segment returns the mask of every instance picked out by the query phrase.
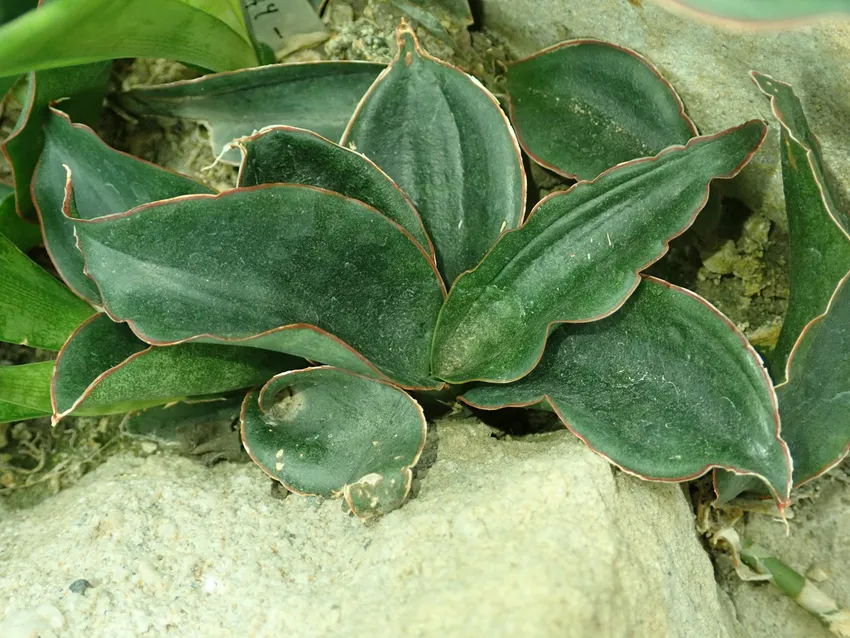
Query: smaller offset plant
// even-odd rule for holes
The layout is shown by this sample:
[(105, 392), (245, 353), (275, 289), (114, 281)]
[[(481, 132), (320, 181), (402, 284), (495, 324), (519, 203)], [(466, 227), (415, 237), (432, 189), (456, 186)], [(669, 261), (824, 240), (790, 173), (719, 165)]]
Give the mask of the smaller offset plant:
[[(622, 48), (591, 40), (568, 41), (513, 65), (507, 76), (513, 127), (496, 100), (478, 81), (423, 51), (409, 26), (398, 28), (398, 55), (365, 92), (337, 144), (308, 130), (278, 123), (233, 142), (242, 155), (237, 188), (221, 192), (108, 148), (90, 131), (54, 109), (45, 128), (45, 146), (32, 185), (48, 252), (74, 296), (6, 243), (2, 263), (7, 290), (0, 297), (0, 339), (60, 350), (57, 361), (0, 370), (0, 414), (4, 419), (126, 412), (186, 399), (211, 401), (246, 387), (240, 421), (243, 445), (264, 471), (295, 493), (343, 497), (360, 518), (383, 514), (404, 503), (427, 431), (420, 399), (434, 397), (487, 409), (517, 406), (551, 410), (590, 447), (629, 473), (651, 480), (684, 481), (716, 468), (721, 497), (730, 498), (743, 490), (764, 489), (784, 508), (792, 486), (822, 473), (843, 458), (848, 444), (850, 257), (846, 218), (837, 213), (822, 178), (818, 147), (788, 86), (757, 75), (782, 124), (792, 237), (792, 300), (784, 336), (770, 360), (780, 399), (761, 360), (734, 325), (705, 300), (665, 281), (639, 274), (666, 253), (668, 242), (688, 228), (706, 203), (712, 180), (735, 177), (760, 147), (768, 126), (759, 120), (700, 137), (672, 88), (644, 58)], [(535, 162), (580, 181), (567, 191), (554, 193), (526, 211), (526, 183), (520, 145)], [(286, 67), (298, 80), (298, 95), (327, 96), (333, 74), (350, 94), (340, 62)], [(152, 90), (172, 94), (243, 82), (246, 71)], [(817, 264), (797, 256), (825, 242), (832, 247)]]

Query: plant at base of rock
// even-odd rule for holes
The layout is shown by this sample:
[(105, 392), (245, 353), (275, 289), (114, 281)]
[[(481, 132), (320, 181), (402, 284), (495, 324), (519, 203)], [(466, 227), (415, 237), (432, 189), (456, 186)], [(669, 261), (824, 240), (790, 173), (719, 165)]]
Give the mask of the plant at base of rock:
[[(766, 123), (754, 120), (712, 135), (699, 136), (674, 91), (648, 62), (633, 52), (589, 39), (564, 43), (511, 66), (508, 77), (512, 126), (495, 99), (478, 81), (423, 51), (408, 25), (398, 28), (398, 54), (361, 98), (337, 145), (286, 118), (233, 144), (242, 154), (237, 187), (223, 193), (108, 148), (87, 129), (52, 111), (33, 187), (47, 248), (58, 271), (76, 297), (10, 247), (1, 266), (34, 293), (0, 294), (0, 339), (61, 350), (56, 361), (1, 370), (0, 415), (25, 416), (115, 413), (197, 397), (211, 399), (247, 387), (239, 421), (244, 446), (265, 472), (296, 493), (344, 497), (355, 514), (368, 519), (402, 505), (426, 438), (423, 398), (448, 396), (484, 410), (516, 405), (551, 410), (590, 447), (629, 473), (653, 480), (684, 481), (716, 468), (759, 480), (784, 508), (792, 482), (789, 448), (780, 436), (776, 393), (760, 358), (730, 321), (694, 293), (640, 273), (660, 258), (706, 204), (711, 180), (732, 178), (745, 166), (765, 138)], [(329, 103), (352, 92), (339, 62), (289, 66), (296, 83), (293, 117), (297, 122), (306, 100)], [(548, 168), (583, 179), (567, 191), (546, 196), (526, 215), (526, 178), (515, 128), (527, 155)], [(801, 336), (839, 352), (848, 338), (825, 319)], [(223, 88), (214, 100), (232, 100), (225, 87), (242, 84), (248, 73), (207, 77), (196, 84)], [(812, 373), (837, 363), (812, 345), (804, 362)], [(837, 292), (831, 307), (846, 312), (845, 294)], [(170, 94), (195, 90), (183, 84), (159, 89)], [(814, 301), (800, 316), (822, 312)]]

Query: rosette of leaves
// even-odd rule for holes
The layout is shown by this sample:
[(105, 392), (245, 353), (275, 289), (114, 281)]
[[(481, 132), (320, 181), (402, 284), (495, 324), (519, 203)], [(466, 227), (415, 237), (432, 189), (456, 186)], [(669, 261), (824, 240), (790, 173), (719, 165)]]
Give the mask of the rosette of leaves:
[[(337, 143), (284, 120), (233, 143), (242, 155), (237, 188), (216, 194), (201, 184), (109, 149), (89, 130), (52, 111), (33, 184), (46, 246), (69, 292), (12, 251), (18, 268), (31, 270), (30, 299), (53, 299), (49, 315), (24, 302), (10, 305), (0, 339), (61, 349), (56, 362), (43, 363), (31, 392), (0, 396), (0, 401), (54, 416), (127, 410), (191, 398), (195, 401), (248, 387), (239, 417), (243, 445), (262, 470), (296, 493), (344, 497), (355, 514), (366, 518), (393, 510), (405, 500), (425, 438), (425, 417), (418, 400), (438, 392), (486, 410), (518, 405), (551, 410), (591, 448), (628, 472), (652, 480), (684, 481), (718, 467), (758, 479), (783, 506), (789, 499), (791, 460), (780, 429), (776, 392), (759, 357), (732, 323), (698, 295), (640, 273), (664, 254), (669, 241), (687, 229), (706, 202), (711, 181), (734, 177), (760, 147), (767, 125), (758, 120), (700, 137), (673, 90), (647, 61), (631, 51), (596, 41), (570, 41), (517, 64), (508, 72), (513, 126), (497, 101), (476, 79), (424, 52), (407, 24), (398, 28), (398, 55), (366, 90)], [(528, 208), (520, 141), (530, 156), (583, 181)], [(546, 148), (550, 135), (567, 143)], [(26, 365), (9, 372), (25, 377)]]

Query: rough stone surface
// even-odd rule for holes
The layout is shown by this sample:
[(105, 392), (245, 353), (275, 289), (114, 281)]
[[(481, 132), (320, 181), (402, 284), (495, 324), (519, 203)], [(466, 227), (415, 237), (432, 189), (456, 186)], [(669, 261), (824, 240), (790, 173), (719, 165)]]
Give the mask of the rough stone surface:
[(522, 57), (565, 39), (585, 37), (598, 38), (635, 49), (648, 57), (681, 94), (688, 112), (702, 133), (713, 133), (755, 117), (771, 121), (771, 132), (762, 149), (735, 182), (732, 193), (773, 220), (784, 224), (784, 208), (778, 158), (778, 129), (770, 112), (769, 103), (750, 80), (748, 72), (755, 69), (792, 84), (803, 101), (811, 125), (823, 144), (826, 162), (847, 192), (850, 185), (850, 147), (847, 143), (847, 123), (850, 119), (850, 20), (835, 22), (825, 21), (784, 31), (760, 31), (732, 30), (700, 22), (651, 0), (481, 0), (484, 23), (514, 45)]
[[(709, 560), (695, 535), (691, 509), (679, 485), (649, 484), (615, 471), (565, 431), (515, 441), (498, 441), (476, 420), (441, 421), (437, 459), (424, 478), (417, 498), (375, 524), (365, 525), (342, 512), (340, 503), (294, 496), (281, 500), (271, 498), (268, 480), (253, 466), (222, 464), (210, 470), (183, 458), (157, 454), (145, 458), (117, 455), (72, 488), (29, 510), (0, 512), (0, 636), (20, 635), (49, 630), (63, 636), (201, 635), (206, 636), (488, 636), (721, 637), (737, 635), (721, 603)], [(92, 583), (84, 595), (69, 592), (69, 585), (81, 577)]]

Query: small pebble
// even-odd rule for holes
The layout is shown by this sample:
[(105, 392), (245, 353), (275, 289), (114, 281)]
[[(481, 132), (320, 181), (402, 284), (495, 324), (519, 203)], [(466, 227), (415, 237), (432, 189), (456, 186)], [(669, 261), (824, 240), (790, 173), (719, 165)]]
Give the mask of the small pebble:
[(87, 580), (82, 578), (76, 580), (69, 586), (69, 590), (73, 593), (84, 594), (86, 590), (92, 587), (91, 583)]
[(157, 451), (158, 447), (156, 443), (150, 441), (146, 441), (141, 443), (141, 447), (142, 451), (146, 454), (152, 454)]

